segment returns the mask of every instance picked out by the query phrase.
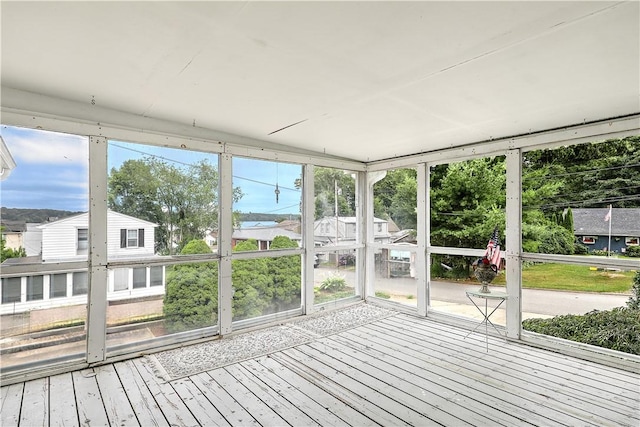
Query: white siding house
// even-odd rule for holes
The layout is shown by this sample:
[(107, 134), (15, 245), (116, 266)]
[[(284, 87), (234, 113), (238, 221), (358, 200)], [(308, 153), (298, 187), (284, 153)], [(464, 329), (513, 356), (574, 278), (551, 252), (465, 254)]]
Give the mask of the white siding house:
[[(88, 254), (88, 212), (56, 221), (43, 224), (36, 227), (42, 231), (42, 262), (55, 262), (85, 260)], [(154, 231), (156, 224), (112, 211), (108, 211), (107, 220), (108, 255), (109, 260), (115, 260), (131, 258), (149, 257), (154, 255)]]
[[(61, 263), (87, 260), (89, 247), (88, 234), (88, 212), (67, 218), (30, 227), (26, 231), (25, 241), (40, 242), (41, 250), (35, 254), (35, 244), (26, 258), (15, 258), (7, 260), (6, 264), (34, 265), (34, 274), (2, 278), (0, 314), (10, 314), (34, 310), (87, 303), (88, 282), (86, 269), (71, 269), (49, 274), (41, 267), (51, 263)], [(120, 261), (154, 257), (154, 232), (156, 224), (119, 213), (109, 211), (107, 217), (108, 261)], [(164, 294), (165, 273), (163, 266), (140, 266), (109, 269), (108, 291), (107, 296), (110, 301), (134, 298), (160, 296)]]
[[(335, 244), (337, 238), (337, 244), (347, 244), (355, 242), (357, 234), (357, 221), (356, 217), (339, 217), (327, 216), (314, 221), (314, 236), (316, 241), (331, 245)], [(379, 243), (388, 243), (391, 237), (388, 227), (388, 222), (379, 218), (374, 218), (374, 240)]]

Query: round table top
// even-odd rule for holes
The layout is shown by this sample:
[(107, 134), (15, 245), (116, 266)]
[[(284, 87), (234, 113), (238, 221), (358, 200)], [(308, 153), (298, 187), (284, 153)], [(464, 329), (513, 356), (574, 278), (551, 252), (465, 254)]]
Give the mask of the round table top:
[(470, 291), (466, 291), (466, 294), (470, 296), (481, 298), (490, 299), (506, 299), (508, 298), (508, 294), (504, 292), (493, 292), (487, 293), (478, 291), (474, 291), (468, 290)]

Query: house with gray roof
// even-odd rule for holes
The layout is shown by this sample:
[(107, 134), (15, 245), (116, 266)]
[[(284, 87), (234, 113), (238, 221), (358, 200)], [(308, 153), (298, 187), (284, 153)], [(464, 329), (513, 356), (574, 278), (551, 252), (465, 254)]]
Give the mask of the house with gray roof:
[(300, 234), (277, 226), (271, 227), (251, 227), (243, 229), (237, 229), (233, 231), (232, 238), (232, 247), (235, 247), (237, 243), (251, 239), (257, 240), (259, 250), (268, 250), (275, 237), (280, 236), (286, 236), (300, 245), (302, 238)]
[[(585, 208), (583, 209), (573, 209), (574, 233), (578, 242), (585, 245), (590, 252), (594, 250), (609, 250), (613, 252), (624, 253), (628, 247), (640, 245), (640, 208), (613, 208), (611, 213), (610, 224), (606, 219), (610, 208)], [(611, 227), (611, 248), (609, 249), (609, 224)]]

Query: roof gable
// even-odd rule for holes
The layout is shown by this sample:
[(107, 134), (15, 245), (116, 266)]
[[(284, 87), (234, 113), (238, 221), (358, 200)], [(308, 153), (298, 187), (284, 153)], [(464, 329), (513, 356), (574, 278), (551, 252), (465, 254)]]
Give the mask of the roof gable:
[[(586, 208), (582, 209), (572, 209), (574, 224), (574, 233), (577, 235), (609, 235), (609, 222), (605, 221), (605, 217), (610, 209), (607, 208)], [(640, 208), (613, 208), (611, 218), (611, 234), (617, 236), (640, 236)]]
[[(142, 226), (146, 226), (157, 227), (158, 225), (154, 223), (144, 220), (120, 213), (109, 210), (107, 212), (107, 221), (109, 222), (110, 219), (117, 218), (123, 219), (133, 224), (137, 224)], [(38, 225), (37, 228), (42, 229), (67, 223), (67, 222), (80, 220), (87, 224), (88, 224), (88, 212), (85, 212), (67, 217), (62, 219)]]

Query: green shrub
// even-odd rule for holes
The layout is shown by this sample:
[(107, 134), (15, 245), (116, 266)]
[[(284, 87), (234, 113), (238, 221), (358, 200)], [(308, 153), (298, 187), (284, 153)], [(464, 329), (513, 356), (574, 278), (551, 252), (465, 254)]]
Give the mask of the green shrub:
[(632, 310), (640, 310), (640, 271), (637, 271), (634, 277), (632, 284), (632, 288), (631, 290), (632, 294), (629, 299), (626, 303), (628, 308)]
[[(214, 325), (217, 323), (218, 300), (218, 266), (216, 262), (199, 263), (179, 265), (167, 268), (166, 289), (163, 304), (163, 313), (165, 317), (165, 324), (169, 332), (177, 332)], [(211, 253), (211, 250), (203, 240), (191, 240), (181, 251), (182, 255), (190, 254)]]
[(575, 243), (574, 246), (574, 254), (579, 255), (584, 255), (588, 254), (588, 249), (585, 245), (577, 243)]
[(640, 257), (640, 246), (630, 246), (626, 248), (626, 250), (625, 255), (629, 257)]
[(375, 294), (376, 297), (386, 299), (390, 299), (390, 294), (384, 292), (376, 291)]
[(598, 256), (606, 256), (610, 253), (608, 251), (604, 250), (593, 250), (592, 252), (591, 250), (591, 255)]
[(347, 285), (346, 281), (344, 278), (337, 276), (333, 276), (327, 278), (323, 280), (319, 287), (320, 290), (331, 292), (336, 292), (341, 291), (345, 289)]
[(524, 320), (522, 324), (524, 329), (529, 331), (593, 345), (636, 355), (640, 355), (640, 310), (619, 307), (609, 311), (601, 311), (595, 310), (583, 315), (562, 315), (547, 319), (536, 318)]

